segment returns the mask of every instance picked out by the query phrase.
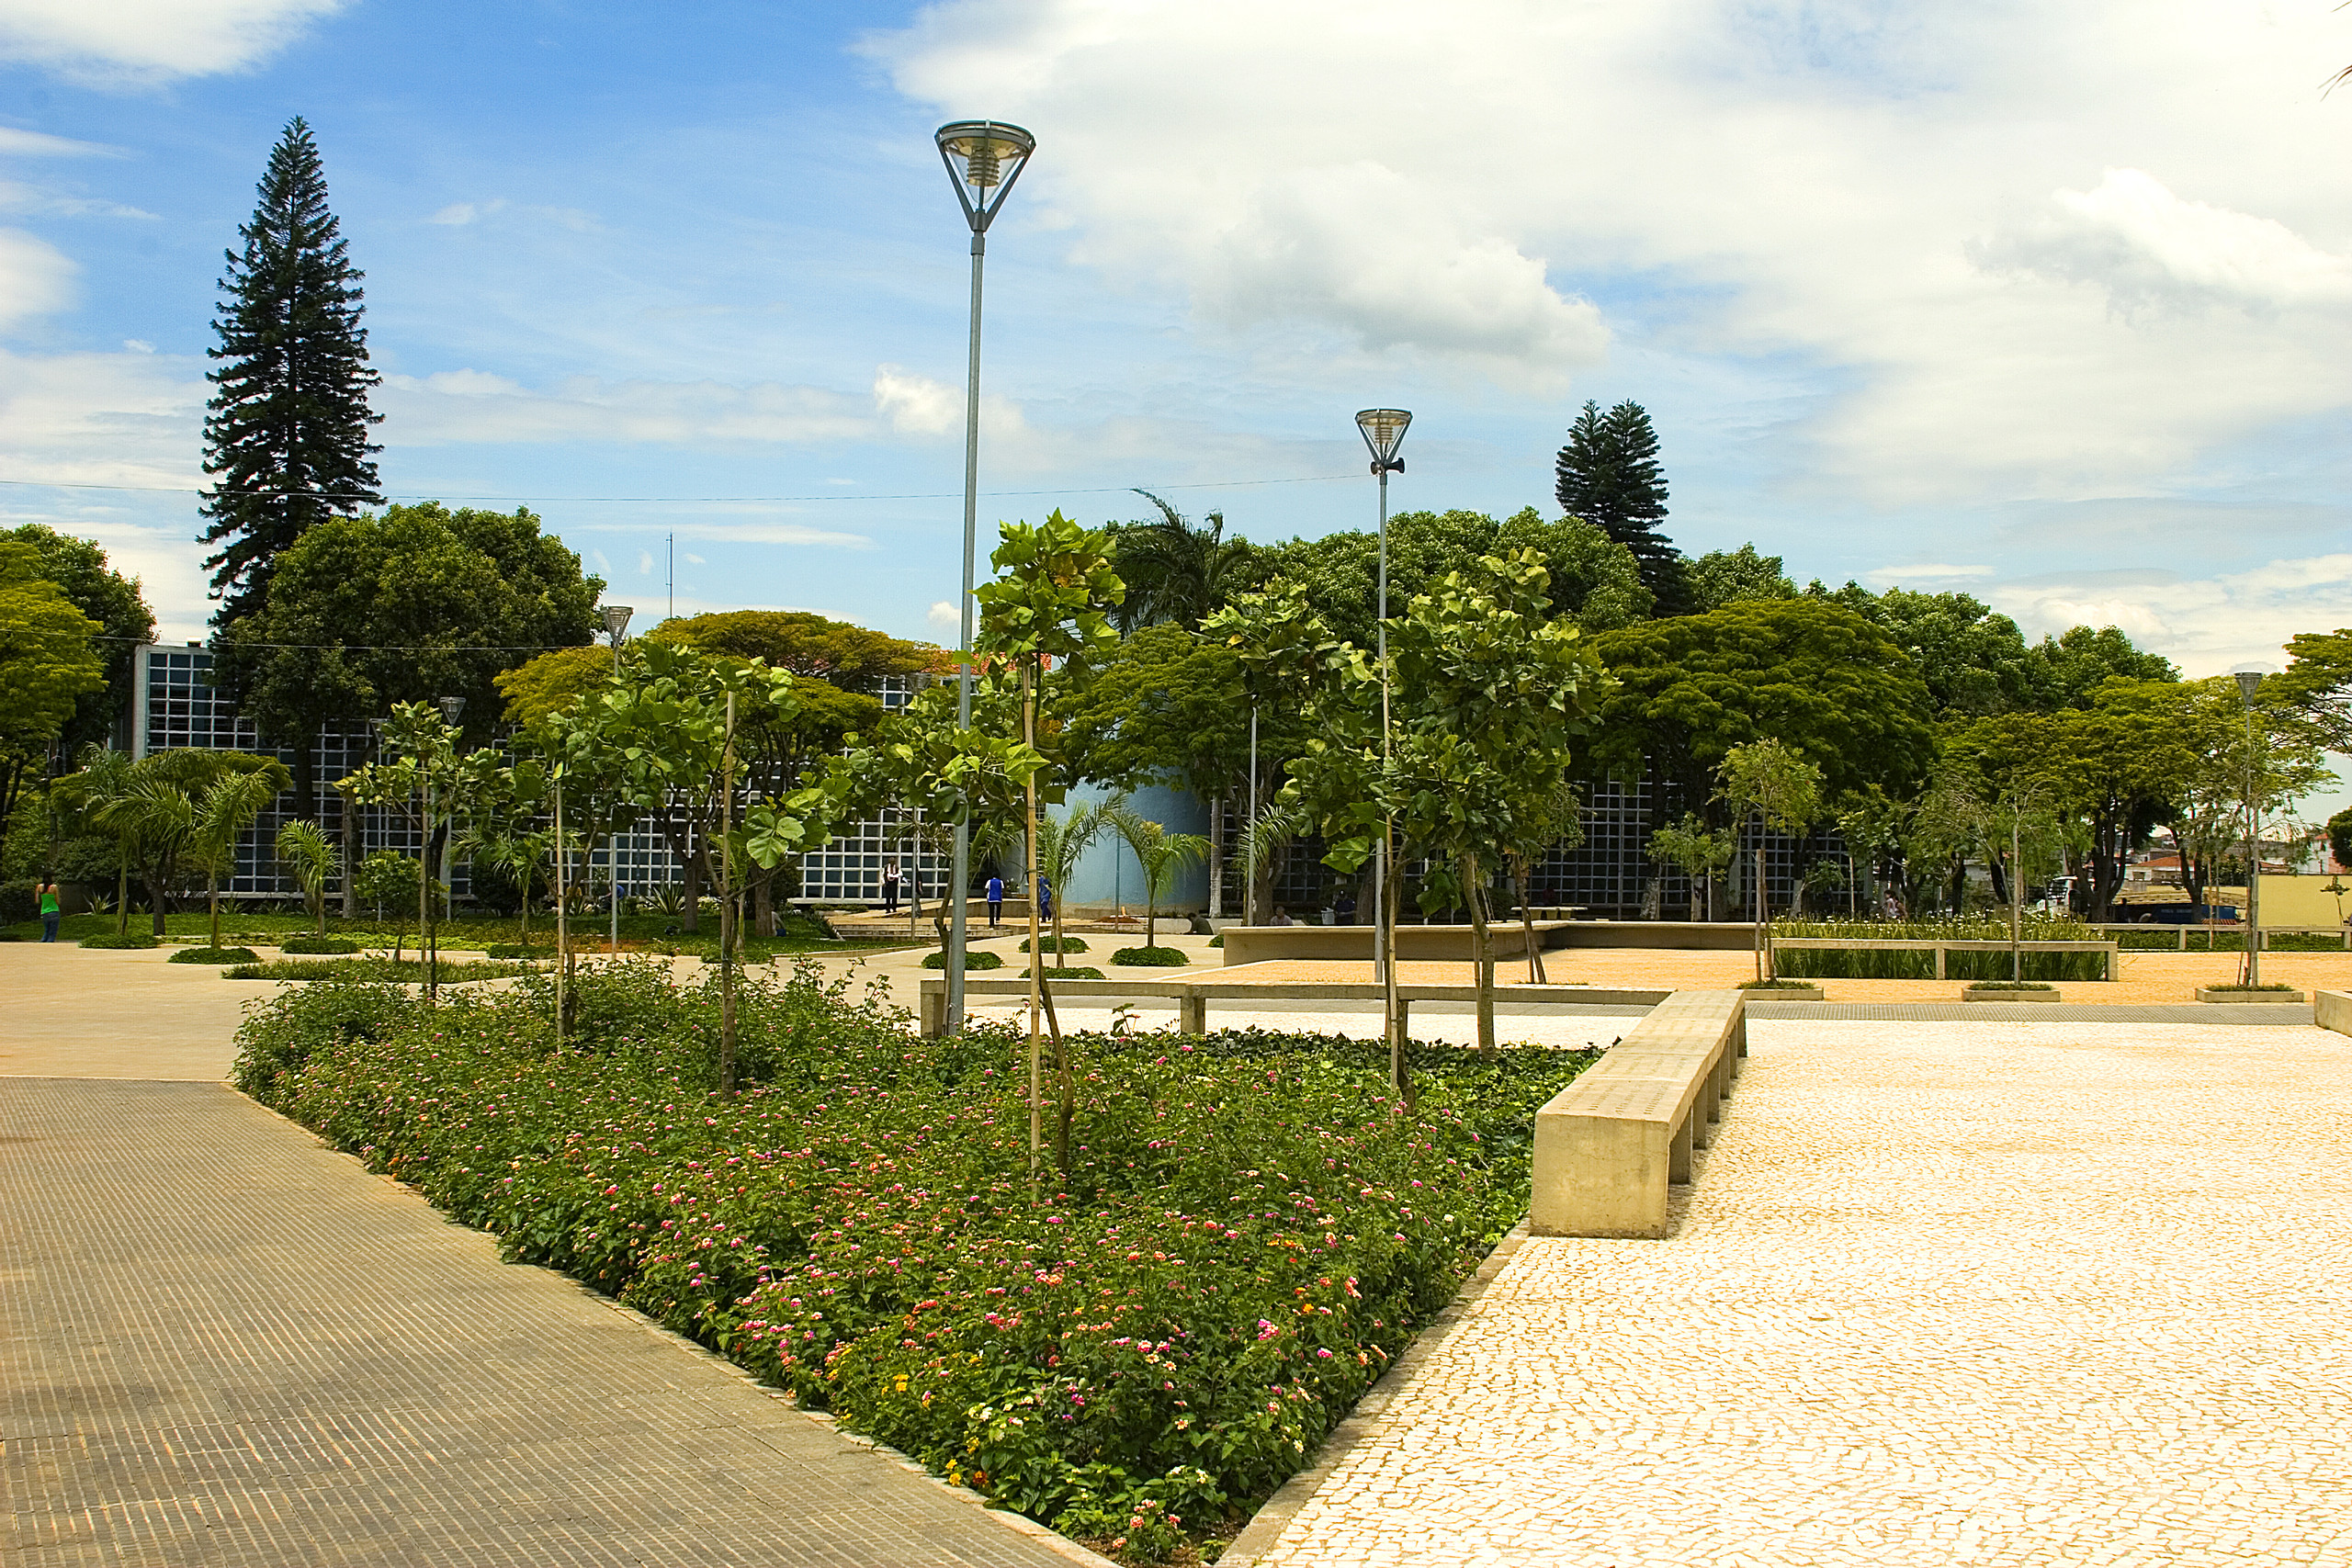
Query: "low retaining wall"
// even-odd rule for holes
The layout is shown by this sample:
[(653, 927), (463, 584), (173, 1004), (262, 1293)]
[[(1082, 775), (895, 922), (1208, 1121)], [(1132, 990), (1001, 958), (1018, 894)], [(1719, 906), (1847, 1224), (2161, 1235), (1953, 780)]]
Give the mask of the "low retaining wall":
[[(1371, 926), (1223, 926), (1225, 964), (1234, 965), (1272, 960), (1373, 961), (1374, 929)], [(1466, 925), (1401, 925), (1396, 931), (1396, 956), (1400, 960), (1470, 962), (1475, 956), (1474, 929)], [(1489, 958), (1499, 960), (1524, 957), (1527, 934), (1521, 923), (1498, 920), (1489, 926)], [(1538, 921), (1534, 928), (1536, 944), (1546, 949), (1565, 945), (1571, 922)]]
[(1537, 1113), (1533, 1140), (1530, 1225), (1535, 1235), (1656, 1238), (1666, 1234), (1668, 1186), (1690, 1181), (1692, 1149), (1706, 1146), (1746, 1051), (1746, 994), (1736, 990), (1675, 992)]
[[(1052, 996), (1060, 1001), (1141, 998), (1172, 998), (1178, 1003), (1180, 1032), (1207, 1033), (1209, 1004), (1245, 1006), (1253, 1001), (1379, 1001), (1384, 989), (1378, 985), (1316, 982), (1250, 983), (1204, 983), (1180, 979), (1120, 979), (1049, 981)], [(1656, 1007), (1672, 995), (1667, 991), (1583, 987), (1517, 985), (1495, 987), (1498, 1004), (1529, 1004)], [(1475, 1002), (1478, 988), (1470, 985), (1409, 985), (1397, 987), (1399, 1016), (1409, 1026), (1409, 1007), (1416, 1002)], [(922, 1034), (934, 1037), (943, 1032), (945, 1013), (945, 979), (924, 977), (920, 986), (920, 1021)], [(1025, 978), (981, 978), (967, 976), (967, 1003), (978, 997), (1025, 998), (1029, 986)]]
[(2342, 1034), (2352, 1035), (2352, 992), (2322, 989), (2313, 993), (2314, 1021), (2318, 1026)]

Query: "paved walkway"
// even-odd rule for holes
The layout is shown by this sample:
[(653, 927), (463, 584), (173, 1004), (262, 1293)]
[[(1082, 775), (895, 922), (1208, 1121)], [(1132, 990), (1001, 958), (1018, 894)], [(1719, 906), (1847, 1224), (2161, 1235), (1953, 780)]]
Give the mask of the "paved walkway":
[(2352, 1041), (2309, 1028), (1779, 1021), (1752, 1024), (1753, 1056), (1669, 1238), (1643, 1242), (1536, 1238), (1524, 1244), (1262, 1556), (1269, 1568), (1494, 1564), (1521, 1568), (2045, 1565), (2352, 1564), (2352, 1176), (2345, 1159)]
[(1034, 1534), (796, 1410), (721, 1363), (548, 1270), (501, 1264), (491, 1237), (445, 1222), (426, 1203), (218, 1083), (238, 1006), (255, 992), (138, 953), (0, 947), (0, 1476), (8, 1504), (8, 1568), (96, 1565), (1060, 1565), (1101, 1560)]

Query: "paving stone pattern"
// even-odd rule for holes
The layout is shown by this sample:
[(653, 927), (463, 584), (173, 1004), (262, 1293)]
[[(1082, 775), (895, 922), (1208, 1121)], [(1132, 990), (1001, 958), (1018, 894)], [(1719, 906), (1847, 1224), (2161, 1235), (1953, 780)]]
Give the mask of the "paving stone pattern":
[(1041, 1539), (803, 1415), (725, 1365), (548, 1271), (499, 1263), (494, 1244), (219, 1084), (0, 1077), (0, 1461), (9, 1517), (7, 1568), (131, 1564), (539, 1565), (1048, 1565), (1102, 1560)]
[(1288, 1568), (1459, 1564), (1592, 1568), (2029, 1565), (2352, 1564), (2352, 1177), (2344, 1156), (2352, 1041), (2310, 1028), (1756, 1021), (1741, 1087), (1666, 1240), (1532, 1239), (1524, 1244), (1258, 1561)]

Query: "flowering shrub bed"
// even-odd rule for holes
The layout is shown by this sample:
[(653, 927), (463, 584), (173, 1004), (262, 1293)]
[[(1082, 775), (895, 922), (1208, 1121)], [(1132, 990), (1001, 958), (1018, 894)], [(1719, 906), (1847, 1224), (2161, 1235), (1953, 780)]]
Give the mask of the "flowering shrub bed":
[(511, 1257), (567, 1270), (990, 1498), (1138, 1562), (1216, 1540), (1283, 1481), (1524, 1209), (1532, 1111), (1591, 1057), (1551, 1049), (1437, 1053), (1416, 1069), (1417, 1106), (1404, 1115), (1387, 1092), (1382, 1048), (1337, 1038), (1248, 1034), (1073, 1037), (1076, 1092), (1066, 1170), (1049, 1155), (1033, 1198), (1019, 1043), (1008, 1030), (920, 1040), (899, 1014), (803, 976), (742, 986), (742, 1063), (755, 1088), (731, 1101), (715, 1096), (716, 983), (681, 990), (656, 966), (625, 964), (582, 976), (575, 1049), (553, 1049), (547, 980), (428, 1010), (399, 987), (330, 981), (272, 999), (244, 1025), (239, 1085), (502, 1239)]

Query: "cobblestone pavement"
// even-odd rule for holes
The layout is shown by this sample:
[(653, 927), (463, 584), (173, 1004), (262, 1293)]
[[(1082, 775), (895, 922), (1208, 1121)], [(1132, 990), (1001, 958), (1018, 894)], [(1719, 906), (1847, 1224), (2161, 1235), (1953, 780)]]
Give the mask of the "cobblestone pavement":
[(1758, 1021), (1739, 1090), (1667, 1240), (1530, 1239), (1257, 1561), (1283, 1568), (1479, 1564), (1552, 1568), (2045, 1565), (2352, 1564), (2352, 1173), (2344, 1160), (2352, 1041), (2308, 1028)]
[(1102, 1560), (1037, 1536), (797, 1411), (724, 1364), (547, 1270), (501, 1264), (490, 1236), (444, 1222), (426, 1203), (217, 1083), (50, 1078), (0, 1076), (0, 1487), (8, 1501), (7, 1568), (187, 1565), (614, 1565), (1069, 1566)]

